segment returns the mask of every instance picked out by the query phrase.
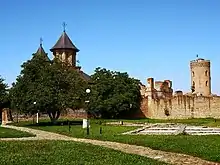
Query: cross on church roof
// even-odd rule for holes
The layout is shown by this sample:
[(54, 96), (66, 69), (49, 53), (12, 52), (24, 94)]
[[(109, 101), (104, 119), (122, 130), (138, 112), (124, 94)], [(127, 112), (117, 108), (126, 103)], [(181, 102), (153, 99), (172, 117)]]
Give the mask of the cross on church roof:
[(76, 47), (72, 42), (68, 36), (65, 31), (67, 29), (65, 29), (67, 24), (64, 22), (63, 21), (63, 26), (64, 30), (62, 34), (56, 43), (50, 50), (50, 51), (54, 52), (56, 50), (60, 49), (64, 50), (62, 49), (68, 50), (66, 49), (70, 50), (74, 50), (75, 52), (79, 52), (79, 48), (78, 50)]
[[(40, 45), (36, 53), (37, 54), (41, 54), (46, 55), (46, 54), (42, 46), (43, 39), (41, 37), (40, 39)], [(47, 56), (47, 58), (48, 58), (48, 57)]]
[(78, 66), (80, 65), (80, 61), (78, 60), (76, 61)]
[(63, 22), (62, 26), (63, 24), (63, 31), (65, 32), (67, 24), (64, 22)]
[(43, 40), (41, 36), (40, 40), (40, 44), (42, 47), (42, 44)]
[(198, 58), (199, 57), (197, 53), (196, 57)]

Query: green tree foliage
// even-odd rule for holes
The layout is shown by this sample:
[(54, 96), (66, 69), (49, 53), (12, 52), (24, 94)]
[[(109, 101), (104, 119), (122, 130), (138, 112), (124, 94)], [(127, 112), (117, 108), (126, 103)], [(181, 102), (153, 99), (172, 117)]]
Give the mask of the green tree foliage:
[(17, 81), (13, 86), (10, 93), (12, 99), (12, 103), (14, 107), (25, 113), (35, 114), (37, 111), (49, 113), (48, 114), (52, 122), (54, 122), (59, 118), (61, 111), (67, 108), (77, 109), (83, 107), (84, 100), (82, 99), (85, 92), (86, 83), (81, 77), (79, 73), (72, 68), (60, 62), (55, 60), (51, 62), (45, 55), (35, 54), (32, 59), (26, 62), (22, 66), (22, 70), (20, 75), (18, 76)]
[(6, 83), (5, 83), (3, 78), (0, 77), (0, 110), (3, 108), (8, 108), (9, 104), (8, 106), (8, 92), (7, 87), (8, 87)]
[(94, 114), (103, 118), (121, 118), (126, 117), (140, 109), (141, 96), (140, 91), (139, 81), (133, 78), (130, 78), (128, 74), (127, 73), (123, 73), (111, 71), (106, 69), (97, 68), (94, 73), (91, 77), (92, 84), (91, 87), (91, 95), (89, 96), (90, 104), (88, 105), (88, 109), (90, 113)]

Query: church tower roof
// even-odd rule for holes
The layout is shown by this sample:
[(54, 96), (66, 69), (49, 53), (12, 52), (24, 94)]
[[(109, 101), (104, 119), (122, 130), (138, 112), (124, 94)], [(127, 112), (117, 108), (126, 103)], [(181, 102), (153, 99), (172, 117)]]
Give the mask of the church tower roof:
[(42, 41), (43, 41), (41, 37), (40, 40), (40, 45), (35, 54), (35, 55), (39, 55), (45, 57), (46, 59), (46, 60), (50, 61), (49, 56), (48, 58), (47, 54), (44, 49), (42, 45)]
[(63, 49), (75, 50), (75, 52), (79, 52), (79, 49), (72, 43), (71, 39), (70, 39), (65, 31), (65, 29), (62, 34), (56, 43), (56, 44), (49, 50), (53, 52), (54, 50)]
[(46, 55), (46, 51), (45, 53), (43, 46), (42, 48), (42, 43), (40, 43), (40, 45), (36, 53), (34, 54)]

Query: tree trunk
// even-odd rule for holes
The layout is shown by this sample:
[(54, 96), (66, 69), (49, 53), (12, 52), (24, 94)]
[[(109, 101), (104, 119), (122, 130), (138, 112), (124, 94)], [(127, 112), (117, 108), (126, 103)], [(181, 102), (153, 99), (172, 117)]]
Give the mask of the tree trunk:
[(2, 109), (0, 107), (0, 123), (2, 123)]
[(8, 109), (8, 113), (9, 121), (13, 121), (12, 112), (12, 110), (10, 109)]
[(56, 124), (57, 121), (60, 116), (60, 111), (58, 110), (56, 111), (49, 111), (48, 114), (52, 123), (55, 124)]

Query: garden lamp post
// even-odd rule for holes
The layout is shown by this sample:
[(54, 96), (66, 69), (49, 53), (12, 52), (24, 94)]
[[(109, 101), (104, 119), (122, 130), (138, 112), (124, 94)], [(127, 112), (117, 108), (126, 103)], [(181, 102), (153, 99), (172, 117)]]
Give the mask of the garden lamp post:
[(37, 110), (37, 123), (39, 123), (39, 110)]
[(18, 122), (18, 104), (16, 104), (17, 117), (17, 124)]
[[(39, 123), (39, 111), (37, 111), (37, 118), (36, 123)], [(36, 106), (37, 102), (36, 101), (33, 103), (36, 108)]]
[[(86, 123), (87, 127), (86, 126), (87, 129), (87, 135), (89, 135), (89, 120), (88, 109), (88, 105), (90, 101), (89, 99), (84, 102), (87, 103), (86, 109), (87, 111), (87, 125)], [(91, 91), (88, 87), (86, 90), (87, 95), (88, 94), (89, 95)]]

